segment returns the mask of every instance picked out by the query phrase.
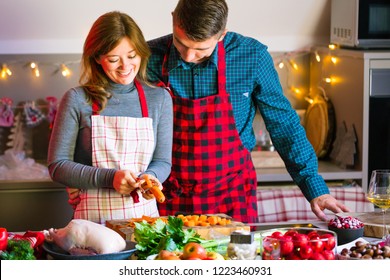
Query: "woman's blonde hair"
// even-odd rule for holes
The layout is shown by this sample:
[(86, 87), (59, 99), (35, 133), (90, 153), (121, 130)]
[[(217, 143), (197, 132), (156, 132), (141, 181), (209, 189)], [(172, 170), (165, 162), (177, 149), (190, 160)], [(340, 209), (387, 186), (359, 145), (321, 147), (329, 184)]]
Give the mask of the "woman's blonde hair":
[(101, 55), (105, 55), (117, 46), (123, 38), (128, 37), (133, 45), (137, 54), (141, 57), (141, 65), (136, 77), (141, 82), (148, 83), (147, 80), (146, 68), (151, 52), (141, 30), (134, 20), (127, 14), (117, 11), (113, 11), (101, 15), (93, 24), (85, 40), (81, 62), (81, 73), (79, 81), (80, 85), (84, 87), (87, 93), (89, 102), (96, 100), (100, 105), (100, 111), (105, 108), (107, 101), (112, 95), (108, 90), (110, 81), (100, 65), (97, 61)]

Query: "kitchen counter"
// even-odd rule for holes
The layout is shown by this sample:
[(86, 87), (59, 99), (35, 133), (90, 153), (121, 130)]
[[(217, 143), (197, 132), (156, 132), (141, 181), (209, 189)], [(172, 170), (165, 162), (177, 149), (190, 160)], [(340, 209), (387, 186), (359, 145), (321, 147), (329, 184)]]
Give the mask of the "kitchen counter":
[(10, 231), (19, 231), (32, 230), (37, 231), (54, 227), (64, 227), (71, 219), (73, 214), (73, 210), (67, 202), (68, 198), (64, 185), (55, 183), (50, 180), (39, 180), (24, 180), (0, 181), (0, 226), (6, 228)]

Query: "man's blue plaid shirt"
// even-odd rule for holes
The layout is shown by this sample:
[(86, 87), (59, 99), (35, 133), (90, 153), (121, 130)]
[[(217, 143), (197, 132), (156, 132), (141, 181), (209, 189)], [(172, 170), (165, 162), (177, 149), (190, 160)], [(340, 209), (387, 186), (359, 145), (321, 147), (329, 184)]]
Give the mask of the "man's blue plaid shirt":
[[(232, 32), (228, 32), (223, 40), (226, 53), (226, 87), (230, 96), (237, 128), (243, 145), (250, 151), (255, 147), (256, 141), (253, 129), (253, 120), (257, 109), (259, 110), (276, 149), (285, 163), (286, 167), (294, 181), (301, 189), (306, 198), (310, 200), (322, 194), (328, 194), (329, 190), (322, 177), (318, 175), (318, 162), (314, 151), (306, 136), (305, 130), (300, 124), (299, 118), (289, 101), (284, 95), (272, 58), (265, 45), (254, 39)], [(217, 50), (215, 50), (209, 60), (201, 64), (187, 63), (181, 60), (178, 53), (172, 43), (167, 64), (169, 75), (169, 83), (175, 95), (185, 98), (196, 99), (217, 93)], [(168, 43), (172, 38), (171, 34), (148, 42), (152, 51), (152, 55), (148, 63), (148, 74), (151, 81), (156, 82), (162, 80), (162, 62), (167, 49)]]

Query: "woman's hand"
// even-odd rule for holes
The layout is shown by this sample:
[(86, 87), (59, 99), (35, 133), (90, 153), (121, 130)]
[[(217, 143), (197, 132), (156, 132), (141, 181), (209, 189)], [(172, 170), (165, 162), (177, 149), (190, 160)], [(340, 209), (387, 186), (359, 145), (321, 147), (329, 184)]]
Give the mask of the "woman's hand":
[(138, 180), (136, 174), (128, 170), (119, 170), (115, 173), (113, 183), (114, 190), (115, 189), (119, 194), (124, 195), (130, 195), (130, 193), (136, 189), (140, 188), (142, 182)]
[(66, 187), (66, 190), (68, 194), (68, 202), (74, 210), (77, 206), (80, 202), (80, 194), (81, 190), (76, 188)]
[(145, 177), (148, 176), (149, 180), (153, 182), (156, 186), (156, 183), (161, 191), (163, 188), (162, 184), (161, 183), (157, 178), (152, 175), (148, 174), (142, 174), (140, 177), (140, 181), (142, 190), (143, 190), (142, 194), (144, 198), (149, 200), (150, 199), (155, 198), (155, 197), (151, 192), (151, 191), (147, 189), (147, 187)]

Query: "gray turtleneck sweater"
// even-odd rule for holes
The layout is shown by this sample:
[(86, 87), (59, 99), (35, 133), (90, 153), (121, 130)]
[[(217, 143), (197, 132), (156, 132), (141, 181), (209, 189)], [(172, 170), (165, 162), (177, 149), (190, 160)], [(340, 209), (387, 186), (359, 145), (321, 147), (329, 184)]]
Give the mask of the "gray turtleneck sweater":
[[(48, 154), (48, 166), (50, 175), (54, 181), (70, 187), (88, 189), (103, 187), (111, 187), (116, 169), (97, 168), (92, 166), (91, 124), (92, 106), (86, 102), (86, 94), (82, 87), (75, 87), (67, 91), (62, 98), (59, 106), (50, 140)], [(167, 179), (171, 170), (172, 141), (173, 129), (173, 111), (171, 95), (164, 89), (158, 87), (154, 88), (143, 85), (145, 93), (149, 116), (153, 121), (153, 127), (155, 139), (155, 148), (152, 160), (145, 172), (153, 175), (163, 182)], [(113, 95), (109, 100), (105, 109), (99, 114), (106, 116), (125, 116), (138, 118), (142, 117), (140, 102), (134, 83), (128, 85), (115, 84), (110, 91)]]

